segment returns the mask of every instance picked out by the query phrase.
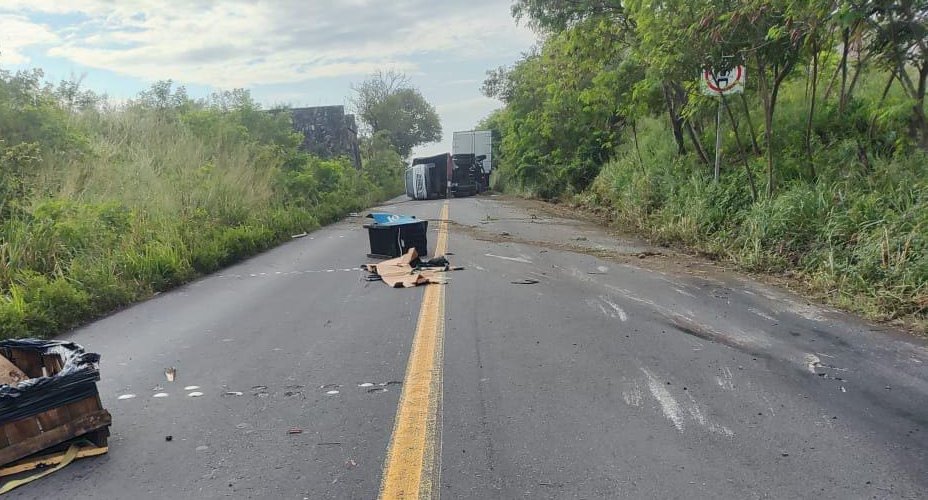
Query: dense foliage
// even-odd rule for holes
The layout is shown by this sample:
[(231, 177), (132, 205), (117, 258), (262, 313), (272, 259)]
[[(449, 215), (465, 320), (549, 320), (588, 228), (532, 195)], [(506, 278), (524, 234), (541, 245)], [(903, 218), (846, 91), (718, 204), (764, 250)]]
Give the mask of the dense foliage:
[[(829, 300), (877, 317), (914, 319), (923, 329), (928, 311), (928, 131), (925, 96), (928, 67), (928, 3), (921, 1), (780, 0), (776, 1), (681, 0), (517, 0), (512, 13), (544, 35), (543, 42), (512, 66), (489, 70), (483, 92), (506, 103), (481, 123), (499, 136), (497, 186), (549, 199), (574, 200), (609, 212), (618, 223), (635, 228), (664, 243), (682, 243), (761, 271), (795, 272)], [(719, 98), (700, 94), (699, 77), (704, 69), (727, 69), (737, 64), (747, 66), (746, 93)], [(716, 183), (713, 175), (717, 113), (722, 123), (722, 174)]]
[(297, 151), (301, 137), (293, 132), (288, 112), (263, 112), (244, 90), (224, 92), (196, 102), (169, 82), (159, 82), (124, 106), (112, 107), (97, 95), (81, 89), (78, 82), (44, 85), (41, 72), (0, 73), (0, 336), (46, 336), (249, 256), (284, 240), (399, 192), (403, 164), (394, 150), (376, 141), (365, 150), (365, 168), (358, 172), (347, 159), (322, 160)]
[(353, 87), (355, 94), (352, 99), (356, 111), (362, 123), (372, 136), (379, 135), (381, 141), (386, 141), (404, 158), (408, 158), (414, 148), (420, 145), (441, 140), (442, 130), (439, 117), (435, 109), (411, 83), (404, 74), (393, 71), (380, 71)]

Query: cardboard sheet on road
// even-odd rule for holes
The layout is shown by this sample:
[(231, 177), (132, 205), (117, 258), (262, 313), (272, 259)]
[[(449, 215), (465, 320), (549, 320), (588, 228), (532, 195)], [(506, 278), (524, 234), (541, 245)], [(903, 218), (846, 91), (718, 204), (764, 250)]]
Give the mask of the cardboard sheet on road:
[(419, 258), (415, 248), (410, 248), (404, 255), (375, 264), (367, 264), (361, 267), (367, 271), (380, 276), (384, 283), (393, 288), (408, 288), (431, 283), (440, 284), (446, 283), (441, 274), (445, 271), (441, 269), (415, 269), (412, 264)]

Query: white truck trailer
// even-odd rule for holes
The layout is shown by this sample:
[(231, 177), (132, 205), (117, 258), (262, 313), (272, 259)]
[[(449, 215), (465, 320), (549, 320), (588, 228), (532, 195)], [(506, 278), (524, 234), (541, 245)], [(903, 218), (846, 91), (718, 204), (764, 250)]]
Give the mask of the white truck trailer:
[(458, 131), (453, 133), (452, 150), (452, 157), (460, 155), (473, 155), (476, 159), (482, 156), (486, 157), (482, 160), (482, 170), (478, 183), (481, 185), (479, 190), (485, 190), (489, 185), (489, 179), (493, 168), (492, 155), (492, 132), (488, 130), (473, 130), (469, 131)]

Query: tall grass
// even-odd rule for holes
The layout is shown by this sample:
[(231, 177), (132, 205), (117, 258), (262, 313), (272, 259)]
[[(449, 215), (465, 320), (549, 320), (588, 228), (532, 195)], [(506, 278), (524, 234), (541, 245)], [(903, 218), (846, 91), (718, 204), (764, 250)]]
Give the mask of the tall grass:
[(402, 166), (395, 154), (377, 159), (381, 176), (377, 178), (355, 170), (347, 160), (323, 160), (300, 153), (286, 113), (263, 113), (248, 98), (222, 110), (208, 103), (180, 99), (165, 108), (137, 101), (116, 109), (64, 110), (51, 89), (40, 93), (36, 99), (21, 99), (19, 75), (2, 74), (0, 80), (0, 135), (0, 193), (5, 197), (0, 209), (0, 337), (48, 336), (261, 251), (296, 233), (312, 229), (397, 192), (394, 178)]
[[(650, 118), (638, 122), (638, 136), (643, 162), (639, 162), (629, 136), (614, 159), (604, 166), (591, 188), (578, 198), (589, 206), (611, 208), (617, 224), (634, 228), (659, 242), (684, 244), (728, 259), (750, 270), (798, 275), (814, 290), (833, 303), (878, 319), (907, 319), (922, 331), (928, 323), (928, 153), (903, 144), (906, 113), (892, 111), (905, 105), (902, 96), (892, 93), (883, 104), (879, 104), (883, 75), (867, 75), (848, 113), (839, 116), (832, 101), (822, 102), (814, 123), (813, 160), (818, 177), (810, 179), (803, 138), (809, 100), (800, 82), (785, 86), (778, 118), (778, 192), (774, 198), (753, 202), (729, 124), (724, 139), (723, 175), (719, 184), (712, 183), (711, 173), (692, 156), (678, 156), (664, 119)], [(758, 157), (749, 164), (759, 182), (763, 179), (764, 166)], [(747, 129), (742, 122), (740, 132), (746, 138)]]

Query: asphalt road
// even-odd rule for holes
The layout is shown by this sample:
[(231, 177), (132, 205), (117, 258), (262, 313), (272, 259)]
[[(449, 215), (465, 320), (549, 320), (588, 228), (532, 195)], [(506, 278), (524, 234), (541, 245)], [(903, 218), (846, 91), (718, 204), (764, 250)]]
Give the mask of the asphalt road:
[[(439, 382), (438, 428), (421, 436), (441, 460), (431, 468), (434, 497), (455, 498), (925, 498), (928, 491), (928, 347), (924, 341), (807, 302), (787, 292), (691, 259), (610, 234), (591, 224), (557, 217), (530, 205), (483, 197), (451, 200), (449, 259), (467, 269), (450, 273), (444, 292), (443, 349), (426, 371)], [(102, 354), (100, 393), (114, 420), (108, 455), (78, 461), (57, 473), (12, 492), (10, 498), (377, 498), (398, 411), (413, 400), (402, 394), (425, 288), (394, 290), (362, 279), (368, 239), (359, 219), (348, 219), (64, 336)], [(443, 202), (402, 202), (386, 207), (390, 211), (437, 219)], [(177, 367), (176, 382), (165, 381), (167, 367)]]

